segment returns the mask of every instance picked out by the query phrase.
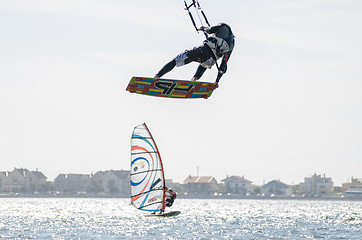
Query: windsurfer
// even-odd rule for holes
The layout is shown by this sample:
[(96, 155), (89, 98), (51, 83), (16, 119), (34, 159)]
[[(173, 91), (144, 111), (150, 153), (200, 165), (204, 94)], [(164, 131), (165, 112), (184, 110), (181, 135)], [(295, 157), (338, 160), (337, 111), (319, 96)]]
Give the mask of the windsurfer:
[(168, 189), (166, 186), (166, 198), (165, 203), (166, 207), (171, 207), (176, 197), (176, 191), (175, 193), (172, 189)]
[(155, 76), (154, 78), (160, 78), (165, 74), (171, 71), (175, 66), (179, 67), (192, 62), (199, 62), (200, 64), (195, 74), (192, 79), (194, 81), (199, 80), (208, 67), (210, 69), (216, 62), (220, 58), (222, 58), (222, 62), (220, 66), (216, 81), (215, 82), (216, 86), (218, 86), (218, 83), (223, 74), (227, 71), (227, 63), (233, 50), (234, 46), (234, 36), (230, 27), (230, 26), (224, 23), (218, 23), (220, 24), (210, 27), (206, 27), (202, 26), (199, 30), (203, 31), (207, 37), (201, 46), (193, 48), (192, 50), (187, 50), (177, 56), (171, 61), (164, 66)]

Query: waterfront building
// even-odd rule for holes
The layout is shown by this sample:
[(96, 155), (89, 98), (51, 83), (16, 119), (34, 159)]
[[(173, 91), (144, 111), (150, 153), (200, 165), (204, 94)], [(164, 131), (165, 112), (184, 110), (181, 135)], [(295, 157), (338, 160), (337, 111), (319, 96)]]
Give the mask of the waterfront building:
[(97, 193), (104, 192), (103, 183), (103, 177), (105, 173), (105, 171), (97, 171), (96, 173), (91, 175), (90, 185), (88, 191), (92, 193)]
[(315, 174), (310, 177), (305, 178), (303, 182), (299, 184), (298, 189), (298, 193), (299, 195), (310, 196), (319, 196), (317, 197), (324, 196), (329, 196), (333, 195), (334, 188), (334, 184), (331, 178), (328, 178), (324, 175), (323, 177), (320, 175)]
[(265, 196), (291, 196), (292, 194), (292, 190), (290, 186), (278, 180), (273, 180), (262, 186), (261, 191), (261, 193)]
[(214, 194), (218, 192), (218, 186), (217, 182), (215, 178), (211, 176), (193, 176), (189, 175), (183, 182), (185, 183), (187, 193), (198, 195), (210, 195)]
[(0, 172), (0, 192), (4, 192), (4, 185), (6, 177), (7, 172)]
[(71, 174), (60, 174), (55, 178), (54, 183), (56, 191), (60, 192), (73, 193), (86, 192), (88, 188), (90, 181), (91, 174), (73, 174), (69, 173)]
[(246, 195), (252, 191), (252, 181), (250, 181), (244, 178), (244, 175), (243, 177), (237, 176), (232, 176), (228, 177), (227, 175), (227, 178), (226, 178), (220, 181), (224, 182), (224, 185), (226, 193), (244, 195)]
[(130, 192), (130, 171), (128, 170), (108, 170), (110, 171), (105, 171), (102, 177), (102, 185), (105, 193), (114, 193), (129, 194)]
[(353, 178), (352, 176), (350, 183), (343, 183), (342, 186), (342, 190), (344, 193), (344, 197), (351, 199), (362, 199), (362, 178)]
[(46, 176), (42, 173), (37, 170), (35, 171), (29, 171), (28, 169), (20, 168), (14, 168), (14, 170), (12, 171), (0, 172), (0, 192), (25, 193), (33, 193), (39, 191), (46, 182)]

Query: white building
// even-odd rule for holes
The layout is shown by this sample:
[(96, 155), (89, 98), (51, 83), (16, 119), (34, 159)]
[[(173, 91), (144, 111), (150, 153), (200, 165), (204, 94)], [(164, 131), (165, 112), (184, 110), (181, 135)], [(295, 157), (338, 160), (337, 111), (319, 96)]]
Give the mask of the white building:
[(342, 184), (342, 190), (344, 191), (344, 195), (346, 198), (355, 199), (362, 199), (362, 178), (353, 178), (352, 176), (350, 183), (346, 183)]
[(186, 191), (189, 193), (196, 195), (211, 195), (217, 192), (218, 192), (218, 186), (217, 182), (215, 178), (211, 176), (192, 176), (190, 175), (183, 181), (186, 185)]
[(292, 190), (290, 186), (278, 180), (274, 180), (262, 186), (261, 193), (266, 196), (291, 196), (292, 194)]
[(6, 178), (6, 176), (7, 172), (0, 172), (0, 192), (4, 192), (4, 186)]
[(329, 196), (333, 195), (334, 188), (334, 184), (331, 178), (326, 178), (324, 174), (323, 178), (321, 175), (314, 174), (313, 176), (304, 179), (304, 182), (300, 183), (299, 186), (298, 192), (300, 195), (311, 196)]
[(30, 193), (35, 192), (41, 190), (41, 187), (46, 183), (46, 179), (45, 175), (37, 170), (35, 171), (29, 171), (28, 169), (18, 168), (14, 168), (14, 170), (12, 171), (0, 172), (0, 192), (12, 192), (16, 193), (23, 192)]
[(225, 189), (226, 193), (237, 194), (245, 195), (251, 192), (252, 190), (252, 182), (244, 178), (244, 175), (243, 177), (237, 176), (230, 176), (220, 181), (224, 182)]
[(54, 183), (57, 191), (62, 192), (72, 192), (70, 193), (86, 192), (90, 183), (91, 174), (60, 174), (55, 178)]

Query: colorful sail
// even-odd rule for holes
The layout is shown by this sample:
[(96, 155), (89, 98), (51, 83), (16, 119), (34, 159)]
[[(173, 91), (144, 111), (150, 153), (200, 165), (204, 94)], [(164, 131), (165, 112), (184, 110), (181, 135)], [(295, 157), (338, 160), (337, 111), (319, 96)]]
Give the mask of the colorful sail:
[(155, 142), (145, 123), (134, 128), (131, 140), (131, 169), (130, 173), (131, 185), (131, 204), (138, 209), (146, 211), (161, 212), (165, 209), (165, 182), (163, 168), (161, 158)]

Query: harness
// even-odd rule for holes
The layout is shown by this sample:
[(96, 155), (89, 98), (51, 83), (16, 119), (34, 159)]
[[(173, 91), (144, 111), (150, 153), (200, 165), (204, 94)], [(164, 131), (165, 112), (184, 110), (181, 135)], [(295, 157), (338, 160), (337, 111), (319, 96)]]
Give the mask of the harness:
[(214, 60), (216, 60), (223, 56), (226, 52), (230, 51), (230, 48), (228, 43), (222, 38), (221, 38), (214, 35), (209, 37), (203, 42), (211, 49), (216, 59)]

